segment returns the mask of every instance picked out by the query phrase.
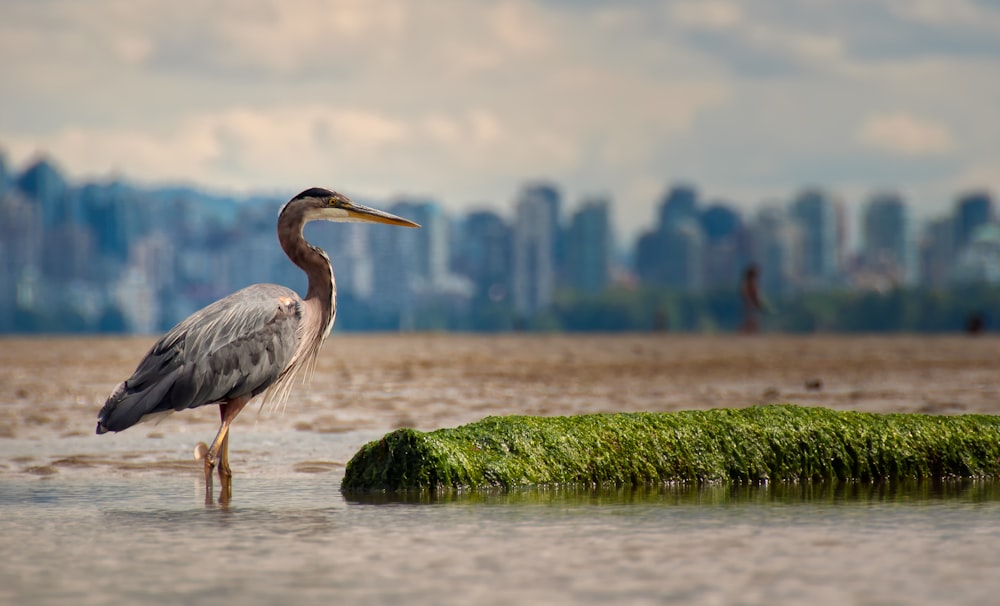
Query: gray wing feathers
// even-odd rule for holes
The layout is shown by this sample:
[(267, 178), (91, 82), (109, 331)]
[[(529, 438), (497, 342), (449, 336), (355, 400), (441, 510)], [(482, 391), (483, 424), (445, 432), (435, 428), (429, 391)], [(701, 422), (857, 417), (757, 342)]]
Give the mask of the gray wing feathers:
[(302, 314), (302, 301), (295, 292), (282, 286), (263, 284), (243, 289), (202, 309), (183, 321), (162, 337), (147, 354), (131, 377), (118, 386), (99, 413), (98, 433), (123, 430), (142, 420), (146, 415), (195, 407), (243, 396), (256, 396), (276, 381), (289, 364), (297, 348)]

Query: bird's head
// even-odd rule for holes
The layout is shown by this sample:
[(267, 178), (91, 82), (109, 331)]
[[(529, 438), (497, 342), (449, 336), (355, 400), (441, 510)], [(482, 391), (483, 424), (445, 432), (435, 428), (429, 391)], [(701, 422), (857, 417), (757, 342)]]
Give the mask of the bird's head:
[(392, 214), (362, 205), (355, 202), (345, 195), (337, 192), (322, 188), (311, 188), (302, 192), (290, 200), (282, 209), (280, 215), (290, 212), (299, 213), (306, 221), (317, 220), (325, 220), (335, 222), (360, 222), (383, 223), (393, 225), (409, 227), (420, 227), (419, 224)]

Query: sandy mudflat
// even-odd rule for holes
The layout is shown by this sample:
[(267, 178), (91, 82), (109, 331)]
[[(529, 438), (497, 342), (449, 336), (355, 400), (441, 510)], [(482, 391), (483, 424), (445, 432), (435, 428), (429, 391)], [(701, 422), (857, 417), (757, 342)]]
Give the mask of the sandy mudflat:
[[(560, 415), (581, 413), (749, 406), (770, 401), (878, 412), (1000, 413), (1000, 338), (888, 336), (708, 336), (348, 335), (334, 334), (326, 344), (310, 385), (296, 387), (284, 411), (247, 409), (234, 425), (234, 458), (254, 459), (253, 449), (240, 453), (241, 437), (258, 433), (295, 440), (295, 436), (351, 433), (368, 436), (403, 426), (431, 429), (470, 422), (488, 415), (521, 414)], [(0, 474), (63, 474), (108, 467), (131, 472), (197, 469), (186, 445), (213, 437), (219, 414), (214, 406), (176, 414), (157, 425), (140, 425), (118, 435), (93, 436), (97, 412), (116, 383), (127, 377), (153, 340), (149, 338), (0, 338)], [(320, 458), (300, 451), (287, 464), (301, 473), (319, 472), (340, 466), (346, 453)]]

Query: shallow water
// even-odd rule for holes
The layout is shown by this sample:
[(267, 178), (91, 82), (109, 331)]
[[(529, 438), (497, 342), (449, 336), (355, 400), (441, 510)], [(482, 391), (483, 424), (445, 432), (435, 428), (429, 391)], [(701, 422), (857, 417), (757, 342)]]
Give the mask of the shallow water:
[[(507, 604), (511, 603), (856, 604), (993, 604), (1000, 593), (1000, 483), (965, 481), (898, 486), (861, 484), (747, 487), (666, 486), (632, 490), (545, 489), (441, 495), (343, 495), (339, 489), (345, 463), (361, 445), (402, 424), (426, 429), (457, 425), (492, 413), (566, 414), (747, 405), (773, 400), (873, 411), (1000, 412), (994, 376), (999, 340), (913, 337), (887, 338), (501, 337), (334, 337), (322, 356), (310, 390), (299, 389), (283, 414), (243, 413), (232, 428), (234, 491), (230, 504), (205, 503), (200, 466), (190, 455), (195, 444), (213, 437), (218, 416), (210, 406), (114, 435), (93, 436), (96, 411), (114, 385), (130, 372), (149, 340), (61, 339), (0, 341), (0, 604), (243, 603)], [(823, 380), (818, 391), (804, 386), (815, 377)]]
[(988, 604), (999, 592), (997, 543), (1000, 539), (1000, 486), (990, 482), (964, 482), (941, 485), (881, 486), (662, 487), (639, 490), (536, 490), (404, 499), (340, 494), (338, 474), (239, 477), (237, 498), (227, 507), (203, 504), (201, 482), (189, 477), (20, 480), (4, 482), (0, 496), (0, 602), (12, 604), (217, 603), (376, 603), (421, 604), (498, 603), (875, 604)]

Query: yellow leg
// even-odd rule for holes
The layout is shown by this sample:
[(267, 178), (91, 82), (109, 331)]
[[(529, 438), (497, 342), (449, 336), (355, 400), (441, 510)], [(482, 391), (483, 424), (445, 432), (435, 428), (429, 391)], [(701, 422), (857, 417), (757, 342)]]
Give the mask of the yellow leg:
[(212, 470), (206, 458), (205, 463), (205, 505), (211, 505), (213, 501), (212, 471)]
[(219, 453), (218, 472), (220, 479), (224, 481), (227, 479), (232, 477), (232, 472), (229, 463), (228, 453), (229, 449), (229, 436), (228, 433), (223, 440)]
[(219, 431), (208, 450), (205, 456), (206, 501), (211, 503), (212, 493), (212, 473), (217, 464), (221, 485), (220, 501), (228, 501), (231, 496), (231, 480), (232, 474), (228, 459), (228, 431), (232, 422), (249, 401), (249, 396), (220, 404), (220, 411), (221, 423)]
[(231, 498), (232, 482), (232, 473), (228, 459), (228, 453), (229, 437), (227, 432), (220, 448), (218, 468), (218, 473), (220, 481), (220, 503), (224, 504), (229, 502)]

